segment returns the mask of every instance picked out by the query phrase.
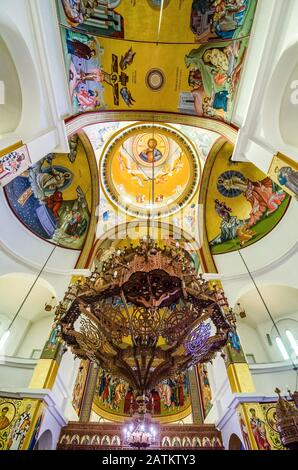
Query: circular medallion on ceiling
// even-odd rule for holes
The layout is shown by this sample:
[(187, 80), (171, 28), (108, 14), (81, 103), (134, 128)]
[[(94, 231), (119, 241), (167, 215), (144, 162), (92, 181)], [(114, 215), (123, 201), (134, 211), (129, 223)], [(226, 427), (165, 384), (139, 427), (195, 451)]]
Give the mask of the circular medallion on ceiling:
[(135, 217), (146, 218), (153, 216), (157, 218), (171, 214), (183, 208), (192, 198), (197, 190), (200, 174), (199, 159), (192, 145), (183, 134), (175, 129), (165, 125), (140, 124), (127, 127), (111, 139), (105, 148), (101, 162), (101, 182), (106, 196), (117, 206), (128, 214)]
[(145, 80), (146, 84), (152, 92), (153, 91), (158, 91), (163, 87), (165, 82), (165, 78), (163, 73), (160, 69), (155, 68), (151, 69), (150, 69), (146, 76)]
[(226, 171), (220, 175), (217, 182), (217, 189), (221, 195), (226, 197), (233, 198), (242, 194), (243, 191), (241, 187), (236, 187), (235, 183), (238, 183), (238, 185), (245, 185), (246, 179), (244, 175), (238, 171)]

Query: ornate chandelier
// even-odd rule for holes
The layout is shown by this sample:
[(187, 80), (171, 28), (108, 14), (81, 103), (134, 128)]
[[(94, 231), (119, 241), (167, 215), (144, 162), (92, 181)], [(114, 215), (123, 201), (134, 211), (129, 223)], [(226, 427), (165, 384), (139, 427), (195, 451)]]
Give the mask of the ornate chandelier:
[(197, 274), (191, 256), (178, 244), (174, 247), (165, 244), (161, 246), (151, 240), (145, 239), (137, 246), (130, 246), (116, 252), (86, 279), (71, 286), (56, 311), (56, 320), (60, 326), (62, 337), (76, 356), (83, 359), (87, 358), (126, 381), (142, 395), (147, 393), (165, 378), (169, 378), (195, 364), (210, 361), (227, 343), (229, 331), (234, 328), (217, 301), (217, 291)]
[[(155, 443), (157, 435), (157, 431), (156, 427), (146, 415), (142, 416), (142, 414), (135, 414), (133, 421), (131, 421), (129, 425), (124, 427), (124, 445), (127, 445), (131, 447), (142, 448), (146, 448)], [(145, 401), (145, 396), (143, 398)]]

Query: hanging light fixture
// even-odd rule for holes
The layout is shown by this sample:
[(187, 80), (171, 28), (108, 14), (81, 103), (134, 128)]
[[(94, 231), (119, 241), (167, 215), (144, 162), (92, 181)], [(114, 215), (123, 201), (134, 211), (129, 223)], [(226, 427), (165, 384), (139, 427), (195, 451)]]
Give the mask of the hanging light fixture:
[(71, 286), (56, 311), (56, 321), (61, 325), (62, 339), (68, 344), (75, 355), (83, 359), (89, 359), (108, 371), (122, 378), (141, 395), (145, 395), (161, 381), (189, 368), (192, 364), (208, 362), (227, 344), (229, 333), (234, 327), (229, 320), (217, 301), (217, 293), (210, 284), (197, 275), (192, 257), (180, 246), (171, 247), (165, 243), (159, 245), (148, 239), (143, 239), (139, 245), (117, 251), (82, 283)]
[(239, 302), (236, 305), (235, 309), (234, 307), (234, 312), (236, 316), (238, 316), (242, 319), (246, 318), (246, 312), (244, 308), (243, 308)]
[(44, 309), (46, 312), (50, 312), (55, 308), (55, 304), (54, 300), (55, 302), (55, 298), (56, 297), (52, 296), (50, 301), (48, 304), (46, 301)]

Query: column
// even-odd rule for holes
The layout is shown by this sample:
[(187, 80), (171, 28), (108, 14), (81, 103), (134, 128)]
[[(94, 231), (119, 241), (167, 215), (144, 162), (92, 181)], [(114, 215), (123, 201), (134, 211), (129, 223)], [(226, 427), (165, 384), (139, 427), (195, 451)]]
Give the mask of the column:
[[(236, 330), (236, 323), (235, 326), (229, 334), (229, 338), (227, 346), (225, 348), (225, 363), (228, 377), (232, 393), (246, 393), (255, 392), (255, 387), (253, 381), (245, 355), (241, 346), (239, 337)], [(228, 317), (229, 315), (230, 309), (220, 281), (212, 282), (212, 286), (217, 290), (217, 301)]]

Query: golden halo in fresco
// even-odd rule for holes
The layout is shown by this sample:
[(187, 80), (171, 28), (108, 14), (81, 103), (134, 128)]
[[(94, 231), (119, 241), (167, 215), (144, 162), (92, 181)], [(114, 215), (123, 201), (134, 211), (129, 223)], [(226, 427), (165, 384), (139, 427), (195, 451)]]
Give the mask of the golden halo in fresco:
[(143, 132), (145, 133), (137, 134), (133, 139), (133, 154), (136, 160), (143, 166), (152, 168), (154, 166), (156, 167), (161, 165), (168, 159), (169, 155), (169, 149), (170, 147), (168, 137), (160, 133)]
[(163, 217), (182, 209), (191, 199), (197, 190), (200, 174), (199, 158), (191, 143), (182, 133), (167, 125), (153, 125), (148, 123), (130, 126), (121, 131), (109, 141), (104, 151), (101, 161), (101, 182), (106, 196), (111, 202), (129, 215), (142, 218), (147, 218), (154, 215), (155, 218)]

